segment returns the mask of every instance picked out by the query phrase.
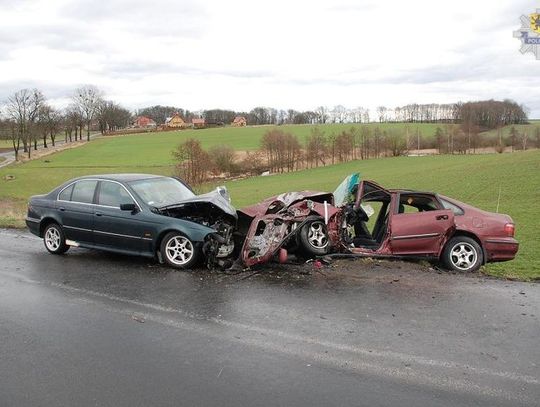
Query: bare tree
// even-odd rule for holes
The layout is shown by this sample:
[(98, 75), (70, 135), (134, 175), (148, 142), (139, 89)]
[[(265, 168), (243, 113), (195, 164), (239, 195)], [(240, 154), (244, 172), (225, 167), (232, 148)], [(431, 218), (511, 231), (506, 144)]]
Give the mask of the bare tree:
[(38, 115), (37, 128), (41, 135), (43, 140), (43, 147), (47, 149), (47, 138), (49, 137), (54, 148), (55, 144), (56, 135), (60, 130), (62, 119), (60, 112), (54, 108), (47, 104), (44, 104), (40, 107)]
[(327, 122), (328, 118), (328, 109), (324, 106), (319, 106), (315, 111), (317, 118), (318, 123), (323, 124)]
[(74, 103), (78, 108), (84, 120), (87, 130), (87, 141), (90, 141), (90, 127), (102, 100), (102, 92), (96, 87), (92, 85), (85, 85), (85, 86), (78, 88), (72, 98)]
[(306, 155), (306, 165), (309, 165), (312, 169), (313, 165), (318, 168), (320, 162), (324, 166), (326, 165), (327, 147), (327, 140), (324, 133), (317, 127), (312, 129), (310, 135), (306, 139), (305, 147)]
[(406, 140), (404, 136), (396, 130), (391, 129), (386, 132), (385, 139), (386, 148), (388, 149), (391, 156), (394, 157), (400, 156), (406, 154), (408, 150)]
[(333, 108), (332, 112), (333, 120), (334, 123), (345, 123), (347, 119), (347, 110), (344, 106), (340, 105), (338, 105)]
[[(46, 100), (40, 90), (34, 89), (23, 89), (18, 91), (8, 98), (6, 109), (9, 118), (14, 121), (17, 127), (18, 136), (18, 140), (23, 142), (24, 151), (28, 153), (28, 158), (31, 158), (31, 143), (35, 134), (35, 125), (40, 108)], [(37, 149), (37, 144), (35, 141), (34, 148)]]
[(197, 186), (202, 184), (207, 180), (208, 172), (211, 167), (211, 162), (209, 154), (201, 147), (200, 141), (193, 139), (189, 139), (178, 146), (176, 150), (173, 151), (173, 157), (178, 161), (176, 165), (176, 173), (191, 185)]
[(388, 109), (384, 106), (378, 106), (377, 109), (378, 118), (380, 123), (385, 122), (386, 120), (386, 116)]
[(234, 150), (231, 146), (227, 145), (218, 145), (212, 147), (209, 151), (210, 157), (213, 163), (213, 167), (220, 173), (230, 173), (234, 172), (237, 166), (235, 165), (236, 155)]
[(112, 101), (101, 100), (98, 104), (96, 112), (96, 117), (99, 127), (100, 132), (104, 134), (109, 131), (114, 131), (128, 126), (132, 118), (131, 113), (126, 109)]

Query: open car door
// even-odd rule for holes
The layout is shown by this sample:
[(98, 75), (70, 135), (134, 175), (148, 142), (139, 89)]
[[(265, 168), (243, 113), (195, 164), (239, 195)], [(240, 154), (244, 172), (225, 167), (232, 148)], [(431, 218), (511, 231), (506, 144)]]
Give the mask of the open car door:
[(390, 219), (390, 246), (392, 254), (397, 255), (438, 255), (448, 235), (455, 227), (453, 210), (439, 207), (434, 197), (427, 195), (410, 194), (394, 195), (395, 204), (393, 205), (394, 209)]
[(357, 193), (354, 207), (358, 208), (364, 199), (369, 200), (377, 195), (381, 195), (381, 193), (390, 196), (390, 192), (383, 187), (372, 181), (366, 181), (361, 181), (358, 185)]

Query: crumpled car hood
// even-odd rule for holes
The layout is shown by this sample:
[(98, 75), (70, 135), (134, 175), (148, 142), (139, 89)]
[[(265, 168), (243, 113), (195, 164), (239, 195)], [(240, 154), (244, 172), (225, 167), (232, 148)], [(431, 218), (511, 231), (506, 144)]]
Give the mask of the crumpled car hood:
[(168, 209), (172, 209), (184, 206), (191, 203), (210, 203), (221, 209), (225, 213), (234, 217), (237, 218), (237, 214), (236, 210), (229, 201), (229, 199), (223, 195), (221, 191), (226, 191), (226, 187), (218, 187), (212, 191), (204, 194), (194, 196), (190, 198), (181, 201), (175, 204), (165, 206), (164, 207), (157, 208), (161, 210)]
[(257, 204), (240, 209), (239, 212), (249, 216), (254, 217), (266, 214), (271, 205), (277, 202), (283, 203), (283, 207), (287, 207), (296, 202), (306, 199), (323, 196), (329, 196), (329, 202), (331, 204), (332, 196), (329, 192), (311, 191), (299, 191), (297, 192), (288, 192), (268, 198)]

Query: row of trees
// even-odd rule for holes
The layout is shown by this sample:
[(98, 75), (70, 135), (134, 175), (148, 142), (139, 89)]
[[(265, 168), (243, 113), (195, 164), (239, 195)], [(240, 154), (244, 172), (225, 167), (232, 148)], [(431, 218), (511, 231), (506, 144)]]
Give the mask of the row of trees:
[(482, 129), (492, 129), (511, 124), (521, 124), (527, 122), (527, 108), (510, 100), (499, 101), (491, 100), (483, 101), (447, 104), (411, 104), (391, 108), (383, 106), (376, 107), (375, 117), (370, 116), (369, 108), (359, 107), (350, 109), (338, 104), (332, 108), (320, 106), (314, 110), (304, 111), (276, 109), (269, 107), (257, 107), (247, 112), (220, 109), (204, 110), (200, 112), (192, 112), (180, 108), (161, 106), (154, 106), (140, 110), (139, 113), (149, 116), (158, 123), (164, 123), (166, 117), (177, 111), (189, 120), (193, 117), (204, 117), (208, 123), (229, 123), (237, 116), (244, 116), (251, 125), (313, 124), (336, 123), (367, 123), (374, 120), (381, 122), (436, 123), (465, 123), (478, 126)]
[(375, 126), (357, 126), (341, 132), (327, 134), (319, 128), (313, 128), (308, 136), (303, 140), (278, 128), (272, 129), (263, 134), (259, 151), (247, 152), (241, 160), (230, 146), (216, 146), (205, 152), (198, 140), (191, 139), (180, 145), (173, 154), (178, 163), (176, 167), (177, 174), (193, 185), (198, 185), (206, 181), (210, 175), (227, 174), (231, 175), (244, 174), (257, 175), (264, 171), (279, 173), (294, 171), (303, 168), (311, 168), (360, 159), (401, 156), (418, 149), (437, 149), (440, 154), (462, 154), (471, 153), (482, 147), (493, 147), (501, 153), (506, 146), (515, 149), (540, 148), (540, 126), (536, 127), (531, 135), (524, 131), (520, 132), (514, 125), (506, 136), (499, 132), (493, 137), (481, 137), (479, 133), (467, 133), (464, 125), (446, 124), (436, 128), (434, 135), (424, 136), (417, 131), (410, 131), (406, 128), (400, 129), (386, 129)]
[(86, 141), (90, 140), (90, 134), (92, 126), (95, 122), (101, 132), (119, 129), (128, 126), (131, 120), (131, 112), (112, 101), (105, 100), (101, 91), (94, 86), (88, 85), (76, 89), (71, 98), (71, 104), (64, 109), (58, 109), (52, 106), (41, 91), (37, 89), (22, 89), (11, 95), (2, 107), (0, 119), (0, 138), (11, 141), (17, 161), (21, 150), (30, 158), (33, 150), (38, 150), (38, 141), (44, 149), (49, 147), (49, 139), (51, 145), (55, 146), (57, 135), (64, 133), (66, 143), (83, 139), (83, 131), (86, 131)]

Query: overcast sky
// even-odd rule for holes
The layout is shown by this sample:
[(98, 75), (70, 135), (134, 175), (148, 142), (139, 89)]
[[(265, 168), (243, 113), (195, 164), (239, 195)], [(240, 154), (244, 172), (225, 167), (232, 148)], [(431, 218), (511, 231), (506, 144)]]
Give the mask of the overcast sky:
[(540, 117), (540, 62), (531, 54), (521, 55), (520, 42), (511, 35), (520, 27), (519, 15), (532, 13), (540, 2), (516, 0), (454, 0), (450, 1), (292, 0), (178, 0), (126, 1), (0, 0), (0, 100), (5, 100), (12, 92), (25, 87), (38, 87), (54, 104), (63, 105), (78, 85), (94, 84), (103, 90), (108, 97), (132, 109), (155, 104), (173, 105), (190, 109), (221, 108), (247, 110), (260, 105), (280, 108), (313, 109), (319, 105), (357, 107), (395, 106), (409, 103), (450, 102), (494, 98), (511, 98), (528, 106), (532, 117)]

